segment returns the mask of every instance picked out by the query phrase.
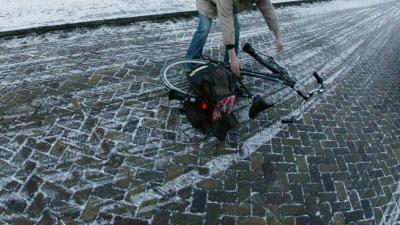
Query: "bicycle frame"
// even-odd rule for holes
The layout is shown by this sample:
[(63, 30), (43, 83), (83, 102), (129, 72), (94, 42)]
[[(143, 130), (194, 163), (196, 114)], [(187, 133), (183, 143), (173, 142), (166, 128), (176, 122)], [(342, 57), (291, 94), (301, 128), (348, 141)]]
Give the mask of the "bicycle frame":
[[(285, 70), (271, 57), (270, 62), (265, 62), (263, 58), (258, 56), (254, 57), (258, 62), (269, 70), (273, 70), (271, 66), (277, 66), (281, 67), (283, 71), (280, 71), (281, 73), (260, 72), (245, 68), (240, 68), (241, 76), (247, 76), (267, 80), (285, 85), (295, 90), (299, 96), (301, 96), (306, 102), (310, 96), (309, 96), (300, 89), (296, 87), (296, 81), (292, 79), (289, 75), (289, 73)], [(220, 61), (215, 60), (208, 58), (202, 58), (205, 60), (214, 63), (220, 64), (225, 66), (228, 70), (230, 66)], [(314, 76), (318, 81), (319, 84), (323, 85), (323, 82), (319, 75), (314, 71)], [(248, 93), (246, 86), (242, 82), (240, 78), (238, 80), (246, 90)], [(249, 43), (244, 46), (249, 46)]]
[[(316, 71), (313, 75), (320, 87), (307, 93), (301, 90), (297, 85), (297, 81), (291, 78), (288, 71), (278, 63), (277, 63), (273, 57), (266, 55), (266, 58), (263, 58), (257, 54), (256, 50), (248, 43), (243, 46), (243, 51), (247, 53), (251, 56), (263, 66), (272, 72), (262, 72), (256, 71), (246, 68), (240, 68), (241, 75), (267, 80), (285, 85), (296, 91), (296, 92), (303, 100), (300, 109), (299, 115), (294, 116), (282, 120), (282, 123), (293, 123), (302, 119), (303, 109), (303, 105), (316, 93), (322, 93), (324, 90), (323, 80)], [(250, 118), (254, 118), (262, 111), (274, 106), (274, 103), (267, 103), (259, 96), (254, 96), (246, 86), (241, 79), (235, 76), (241, 87), (253, 101), (249, 114)], [(179, 100), (186, 99), (194, 102), (196, 97), (181, 93), (179, 89), (175, 90), (175, 91), (170, 88), (169, 99), (177, 99)], [(229, 65), (219, 61), (208, 58), (203, 58), (204, 62), (185, 60), (189, 63), (193, 62), (201, 65), (205, 65), (209, 62), (221, 65), (229, 69)], [(162, 71), (165, 71), (174, 66), (182, 62), (175, 62), (164, 67)], [(168, 87), (173, 87), (171, 83), (161, 77), (164, 84)]]

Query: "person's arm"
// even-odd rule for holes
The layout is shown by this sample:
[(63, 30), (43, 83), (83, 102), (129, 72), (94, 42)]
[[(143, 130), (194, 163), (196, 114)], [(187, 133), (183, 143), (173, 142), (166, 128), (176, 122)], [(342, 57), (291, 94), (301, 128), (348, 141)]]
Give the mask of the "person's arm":
[(217, 11), (222, 33), (223, 41), (225, 46), (228, 51), (229, 56), (231, 63), (231, 70), (235, 75), (239, 76), (240, 72), (240, 61), (235, 52), (235, 42), (234, 25), (233, 0), (217, 0)]
[(283, 45), (281, 35), (275, 10), (270, 0), (256, 0), (256, 5), (264, 17), (269, 29), (274, 33), (276, 41), (276, 47), (278, 51), (279, 52), (283, 51)]
[(230, 67), (232, 72), (238, 77), (240, 76), (240, 61), (236, 54), (235, 50), (236, 49), (232, 48), (228, 50), (228, 52), (230, 60)]

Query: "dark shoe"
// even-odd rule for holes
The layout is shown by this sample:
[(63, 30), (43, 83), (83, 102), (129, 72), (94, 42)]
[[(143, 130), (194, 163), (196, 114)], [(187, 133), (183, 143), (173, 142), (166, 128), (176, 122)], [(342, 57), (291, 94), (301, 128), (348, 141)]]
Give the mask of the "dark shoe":
[(274, 106), (274, 103), (268, 103), (263, 100), (258, 94), (253, 100), (253, 104), (252, 104), (250, 109), (249, 112), (249, 117), (252, 119), (256, 118), (259, 113), (269, 108)]

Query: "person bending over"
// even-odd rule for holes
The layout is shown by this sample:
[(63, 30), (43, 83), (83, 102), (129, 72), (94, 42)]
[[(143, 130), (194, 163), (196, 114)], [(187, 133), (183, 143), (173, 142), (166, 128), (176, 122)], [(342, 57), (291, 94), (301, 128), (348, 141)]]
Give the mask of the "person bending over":
[(224, 62), (228, 63), (230, 60), (231, 70), (235, 75), (239, 76), (240, 66), (240, 61), (238, 57), (239, 50), (240, 26), (237, 14), (251, 8), (255, 4), (262, 14), (266, 22), (269, 29), (274, 33), (276, 46), (278, 52), (283, 51), (283, 45), (275, 11), (275, 10), (270, 0), (196, 0), (196, 6), (199, 13), (199, 24), (197, 29), (194, 34), (186, 54), (186, 59), (198, 59), (200, 58), (212, 24), (212, 20), (218, 17), (220, 24), (224, 44), (226, 48)]

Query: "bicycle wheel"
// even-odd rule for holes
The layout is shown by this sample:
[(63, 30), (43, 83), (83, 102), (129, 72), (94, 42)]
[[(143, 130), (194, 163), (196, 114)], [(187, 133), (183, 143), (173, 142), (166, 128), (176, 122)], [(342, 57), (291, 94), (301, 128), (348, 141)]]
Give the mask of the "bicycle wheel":
[(188, 68), (195, 68), (195, 67), (207, 64), (207, 62), (203, 60), (179, 60), (177, 61), (171, 62), (164, 66), (161, 70), (160, 74), (160, 78), (163, 84), (170, 90), (174, 90), (179, 92), (185, 95), (189, 95), (190, 90), (186, 75), (193, 70)]

